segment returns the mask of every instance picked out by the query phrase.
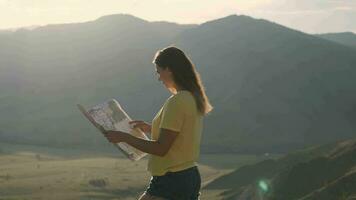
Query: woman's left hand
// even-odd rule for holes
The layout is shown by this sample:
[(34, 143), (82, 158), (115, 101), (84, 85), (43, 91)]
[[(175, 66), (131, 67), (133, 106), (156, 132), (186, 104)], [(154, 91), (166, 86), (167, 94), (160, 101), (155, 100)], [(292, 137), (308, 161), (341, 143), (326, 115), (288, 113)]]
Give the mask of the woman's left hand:
[(104, 135), (108, 140), (109, 142), (113, 143), (117, 143), (124, 142), (125, 137), (127, 134), (127, 133), (119, 131), (106, 131)]

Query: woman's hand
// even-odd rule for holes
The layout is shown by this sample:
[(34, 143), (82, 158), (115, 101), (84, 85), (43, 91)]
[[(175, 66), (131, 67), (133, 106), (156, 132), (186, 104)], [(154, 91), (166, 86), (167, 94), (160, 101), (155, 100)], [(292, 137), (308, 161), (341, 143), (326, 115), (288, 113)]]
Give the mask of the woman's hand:
[(108, 141), (112, 143), (116, 143), (125, 142), (125, 136), (126, 136), (129, 134), (124, 132), (118, 131), (106, 131), (104, 135), (108, 140)]
[(132, 120), (134, 121), (130, 121), (129, 124), (134, 126), (132, 127), (134, 128), (138, 128), (142, 130), (142, 131), (146, 133), (150, 133), (151, 131), (151, 125), (141, 120)]

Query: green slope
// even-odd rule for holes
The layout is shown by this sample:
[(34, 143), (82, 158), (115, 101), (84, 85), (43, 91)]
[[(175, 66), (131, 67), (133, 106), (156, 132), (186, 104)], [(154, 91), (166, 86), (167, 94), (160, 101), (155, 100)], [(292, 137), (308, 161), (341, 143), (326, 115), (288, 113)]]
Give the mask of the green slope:
[(247, 198), (258, 199), (262, 195), (264, 199), (271, 200), (290, 199), (288, 200), (315, 199), (344, 199), (356, 194), (355, 186), (356, 180), (354, 175), (356, 164), (356, 139), (353, 139), (307, 149), (288, 154), (280, 159), (263, 161), (254, 165), (248, 165), (240, 168), (231, 173), (225, 175), (216, 179), (205, 187), (207, 189), (219, 189), (224, 188), (228, 190), (222, 194), (226, 200), (240, 199)]

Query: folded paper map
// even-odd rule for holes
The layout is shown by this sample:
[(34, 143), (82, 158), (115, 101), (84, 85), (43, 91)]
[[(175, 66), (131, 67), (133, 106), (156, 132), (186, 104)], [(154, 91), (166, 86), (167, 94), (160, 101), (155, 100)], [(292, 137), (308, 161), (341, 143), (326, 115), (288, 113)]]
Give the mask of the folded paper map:
[[(120, 131), (125, 132), (137, 137), (144, 139), (148, 139), (144, 132), (137, 128), (132, 128), (128, 122), (132, 120), (126, 113), (115, 99), (111, 99), (103, 103), (98, 104), (87, 110), (83, 106), (79, 104), (77, 105), (79, 109), (90, 122), (96, 127), (100, 130), (100, 126), (106, 130)], [(147, 154), (123, 142), (119, 142), (121, 143), (114, 144), (117, 148), (125, 154), (130, 160), (135, 161), (139, 160)]]

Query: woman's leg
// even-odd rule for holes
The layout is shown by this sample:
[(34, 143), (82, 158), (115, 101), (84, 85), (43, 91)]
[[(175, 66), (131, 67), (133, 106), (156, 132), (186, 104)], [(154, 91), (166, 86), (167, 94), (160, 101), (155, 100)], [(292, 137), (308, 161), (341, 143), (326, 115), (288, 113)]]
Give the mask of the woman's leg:
[(139, 197), (139, 200), (167, 200), (167, 199), (160, 197), (152, 196), (148, 194), (145, 192), (140, 196), (142, 197)]

